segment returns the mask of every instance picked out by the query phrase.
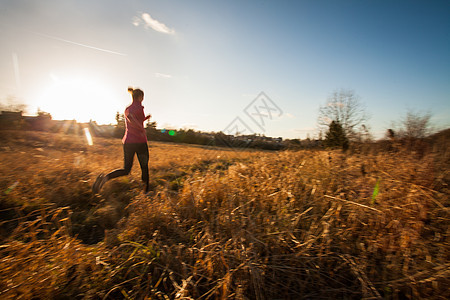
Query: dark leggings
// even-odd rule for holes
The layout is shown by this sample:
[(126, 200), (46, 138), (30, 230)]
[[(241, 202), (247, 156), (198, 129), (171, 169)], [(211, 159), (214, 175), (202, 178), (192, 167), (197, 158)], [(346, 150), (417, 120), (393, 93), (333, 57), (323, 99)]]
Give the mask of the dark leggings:
[(128, 175), (130, 173), (133, 163), (134, 155), (137, 154), (138, 160), (141, 168), (142, 174), (141, 179), (147, 187), (149, 183), (149, 171), (148, 167), (149, 155), (148, 147), (147, 143), (126, 143), (123, 145), (124, 153), (124, 168), (115, 170), (110, 173), (106, 175), (107, 180), (122, 176)]

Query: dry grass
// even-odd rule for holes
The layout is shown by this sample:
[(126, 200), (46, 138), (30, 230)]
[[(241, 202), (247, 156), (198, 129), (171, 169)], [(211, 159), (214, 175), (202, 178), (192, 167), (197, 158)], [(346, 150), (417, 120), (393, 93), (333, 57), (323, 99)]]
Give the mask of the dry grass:
[(151, 142), (150, 161), (153, 192), (148, 196), (140, 193), (139, 170), (136, 166), (130, 177), (108, 183), (101, 195), (91, 195), (90, 185), (97, 174), (120, 166), (122, 158), (120, 140), (96, 139), (94, 148), (85, 146), (84, 141), (50, 134), (24, 133), (22, 137), (13, 137), (10, 132), (4, 132), (0, 184), (1, 196), (0, 297), (12, 298), (145, 299), (217, 299), (234, 298), (238, 299), (365, 298), (420, 298), (445, 299), (450, 297), (448, 290), (450, 270), (449, 223), (449, 157), (447, 152), (428, 153), (418, 160), (414, 153), (406, 152), (344, 155), (338, 152), (312, 151), (284, 152), (234, 151)]

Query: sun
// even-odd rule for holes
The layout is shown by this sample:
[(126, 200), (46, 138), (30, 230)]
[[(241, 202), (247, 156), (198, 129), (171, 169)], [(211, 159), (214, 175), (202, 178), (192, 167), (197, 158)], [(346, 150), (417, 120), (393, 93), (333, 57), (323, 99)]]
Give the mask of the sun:
[(97, 79), (88, 77), (65, 77), (61, 78), (51, 74), (52, 82), (42, 93), (38, 98), (36, 102), (37, 107), (41, 110), (50, 113), (55, 120), (76, 120), (79, 122), (88, 122), (91, 120), (95, 121), (99, 124), (107, 124), (115, 122), (115, 114), (120, 108), (120, 104), (117, 95), (114, 95), (113, 90)]

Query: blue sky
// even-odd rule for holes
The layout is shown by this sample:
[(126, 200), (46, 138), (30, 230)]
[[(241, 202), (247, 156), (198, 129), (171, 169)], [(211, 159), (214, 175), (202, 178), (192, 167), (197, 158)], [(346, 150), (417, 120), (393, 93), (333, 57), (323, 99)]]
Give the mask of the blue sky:
[[(303, 138), (316, 135), (318, 108), (326, 102), (328, 96), (337, 89), (353, 89), (371, 116), (368, 124), (377, 138), (409, 109), (433, 114), (432, 120), (437, 128), (450, 127), (450, 1), (170, 1), (48, 1), (5, 0), (0, 5), (0, 98), (4, 103), (11, 96), (27, 104), (31, 114), (39, 108), (49, 112), (57, 119), (97, 120), (101, 123), (113, 123), (116, 110), (122, 112), (131, 99), (125, 89), (130, 85), (142, 88), (145, 93), (144, 108), (160, 126), (176, 128), (186, 127), (207, 131), (222, 131), (237, 117), (255, 132), (288, 138)], [(263, 91), (284, 113), (265, 122), (264, 131), (253, 123), (243, 111)]]

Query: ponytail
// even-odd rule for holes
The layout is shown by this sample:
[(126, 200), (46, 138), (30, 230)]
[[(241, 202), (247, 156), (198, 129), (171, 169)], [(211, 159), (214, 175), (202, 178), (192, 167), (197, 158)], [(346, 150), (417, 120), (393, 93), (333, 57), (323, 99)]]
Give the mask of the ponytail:
[(139, 97), (143, 97), (144, 96), (144, 92), (140, 89), (135, 89), (131, 87), (128, 87), (128, 92), (132, 95), (133, 101), (136, 101)]

